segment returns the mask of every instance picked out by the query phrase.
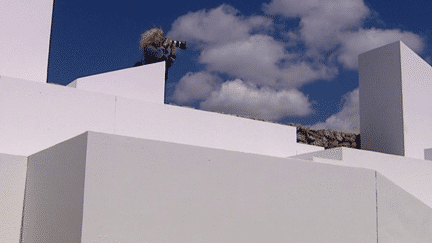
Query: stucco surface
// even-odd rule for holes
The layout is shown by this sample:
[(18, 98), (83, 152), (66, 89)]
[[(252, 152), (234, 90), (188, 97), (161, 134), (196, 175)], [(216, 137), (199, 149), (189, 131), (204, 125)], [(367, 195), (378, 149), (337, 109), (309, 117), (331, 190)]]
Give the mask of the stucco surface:
[(283, 157), (296, 154), (297, 150), (304, 150), (308, 149), (314, 151), (323, 150), (323, 148), (315, 146), (303, 146), (296, 143), (296, 128), (294, 127), (248, 119), (239, 117), (175, 106), (168, 105), (152, 104), (126, 98), (118, 97), (116, 103), (116, 134), (185, 144), (251, 153)]
[(28, 164), (24, 208), (23, 226), (22, 233), (22, 243), (28, 243), (81, 242), (81, 233), (85, 171), (86, 162), (87, 140), (87, 133), (78, 136), (32, 155), (28, 157)]
[(27, 164), (27, 157), (14, 155), (0, 154), (0, 242), (14, 242), (18, 243), (20, 239), (20, 234), (24, 197)]
[(359, 56), (360, 104), (360, 131), (362, 142), (362, 148), (374, 151), (406, 156), (411, 158), (424, 159), (424, 149), (432, 147), (432, 131), (428, 128), (432, 127), (432, 102), (430, 102), (432, 90), (432, 67), (403, 43), (399, 41), (364, 53)]
[(401, 58), (403, 94), (404, 133), (405, 149), (405, 156), (420, 159), (424, 159), (424, 149), (431, 148), (432, 146), (432, 131), (430, 128), (432, 124), (432, 68), (429, 64), (403, 43), (400, 43), (401, 53)]
[[(24, 209), (23, 242), (268, 242), (378, 242), (428, 242), (432, 240), (432, 209), (409, 190), (404, 190), (395, 178), (421, 178), (422, 174), (409, 174), (418, 169), (422, 161), (391, 155), (345, 148), (337, 148), (320, 152), (314, 152), (312, 157), (299, 159), (287, 159), (122, 136), (95, 132), (87, 132), (28, 157), (28, 162)], [(24, 160), (22, 156), (0, 155), (0, 161)], [(410, 171), (409, 167), (418, 168)]]
[(404, 131), (402, 85), (400, 47), (400, 42), (396, 42), (359, 55), (359, 102), (361, 145), (362, 149), (398, 155), (404, 155)]
[(53, 0), (2, 0), (0, 3), (0, 31), (1, 35), (0, 42), (0, 75), (4, 75), (14, 77), (45, 83), (47, 79), (48, 56), (49, 50), (51, 25), (53, 10)]
[(105, 93), (106, 94), (152, 102), (162, 104), (164, 104), (165, 80), (165, 62), (157, 63), (119, 70), (80, 78), (75, 80), (67, 86), (83, 90)]
[(374, 171), (293, 160), (156, 141), (113, 135), (89, 132), (86, 162), (82, 242), (171, 242), (279, 242), (283, 241), (302, 242), (334, 242), (376, 242), (376, 219), (375, 176)]
[(377, 199), (378, 205), (377, 209), (378, 215), (378, 243), (387, 242), (410, 243), (414, 242), (419, 243), (427, 243), (432, 242), (432, 209), (413, 196), (409, 194), (387, 178), (378, 173), (377, 176)]
[(338, 165), (375, 170), (418, 199), (430, 207), (432, 207), (432, 161), (410, 158), (402, 156), (393, 155), (349, 148), (335, 148), (331, 149), (292, 157), (289, 158), (297, 158), (321, 163)]
[(300, 151), (312, 151), (323, 150), (322, 147), (296, 144), (296, 128), (282, 125), (181, 107), (155, 103), (69, 87), (41, 83), (1, 76), (0, 81), (0, 116), (6, 119), (0, 119), (0, 152), (10, 154), (17, 154), (27, 156), (54, 145), (89, 130), (186, 144), (261, 154), (280, 157), (285, 157), (296, 154)]
[(79, 90), (73, 88), (36, 82), (3, 76), (0, 76), (0, 153), (14, 154), (28, 156), (89, 130), (108, 132), (114, 133), (115, 97), (104, 94)]

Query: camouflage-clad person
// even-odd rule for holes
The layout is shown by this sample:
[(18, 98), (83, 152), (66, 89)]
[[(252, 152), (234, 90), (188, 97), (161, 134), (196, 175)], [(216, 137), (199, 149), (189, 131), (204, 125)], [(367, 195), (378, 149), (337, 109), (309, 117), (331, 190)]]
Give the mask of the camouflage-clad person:
[[(176, 47), (176, 42), (169, 38), (165, 38), (164, 35), (163, 30), (159, 28), (153, 28), (146, 31), (141, 35), (140, 44), (140, 48), (143, 52), (143, 56), (140, 64), (149, 64), (162, 61), (166, 61), (166, 78), (167, 80), (168, 70), (172, 65), (176, 58), (176, 53), (175, 55)], [(139, 62), (133, 66), (140, 66)]]

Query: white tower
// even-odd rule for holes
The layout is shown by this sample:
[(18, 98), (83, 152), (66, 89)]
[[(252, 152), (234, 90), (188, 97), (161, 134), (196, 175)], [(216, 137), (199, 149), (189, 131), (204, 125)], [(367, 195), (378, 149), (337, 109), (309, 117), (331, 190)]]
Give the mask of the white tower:
[(1, 75), (41, 82), (46, 82), (47, 78), (48, 59), (53, 9), (53, 0), (1, 0), (0, 5), (0, 74)]
[(432, 131), (429, 127), (432, 127), (432, 67), (403, 43), (399, 41), (364, 53), (359, 56), (360, 102), (360, 131), (363, 149), (415, 158), (424, 159), (424, 150), (432, 147)]

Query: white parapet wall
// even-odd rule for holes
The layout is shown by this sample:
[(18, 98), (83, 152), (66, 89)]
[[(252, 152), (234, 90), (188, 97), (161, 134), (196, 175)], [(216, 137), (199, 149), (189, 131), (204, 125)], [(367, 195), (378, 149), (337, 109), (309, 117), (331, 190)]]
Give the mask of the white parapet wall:
[(375, 170), (386, 177), (430, 207), (432, 207), (432, 177), (432, 161), (388, 154), (342, 147), (336, 148), (290, 157), (291, 158), (301, 159), (330, 164), (370, 169)]
[(360, 103), (360, 131), (363, 149), (415, 158), (424, 159), (424, 149), (432, 147), (432, 130), (428, 129), (432, 126), (432, 68), (422, 59), (404, 44), (399, 41), (359, 55)]
[(432, 239), (432, 180), (432, 161), (411, 158), (407, 157), (349, 148), (342, 147), (290, 157), (292, 158), (308, 160), (319, 163), (345, 166), (375, 170), (377, 183), (377, 218), (378, 242), (430, 242)]
[[(29, 155), (89, 130), (149, 139), (214, 148), (281, 157), (285, 157), (303, 152), (319, 151), (325, 148), (296, 143), (296, 127), (277, 124), (181, 107), (168, 105), (158, 102), (150, 102), (106, 93), (106, 89), (102, 86), (102, 92), (82, 90), (77, 88), (41, 83), (1, 76), (0, 81), (0, 132), (0, 153), (20, 155)], [(129, 68), (123, 72), (117, 72), (111, 73), (124, 82), (136, 82), (120, 77), (121, 75), (139, 77), (145, 76), (146, 68)], [(128, 72), (142, 72), (142, 75), (129, 75)], [(107, 73), (106, 80), (111, 80)]]
[(83, 90), (92, 91), (129, 98), (162, 104), (164, 104), (165, 82), (165, 61), (157, 63), (124, 69), (76, 79), (67, 86)]
[[(405, 178), (410, 174), (412, 181), (422, 181), (420, 174), (411, 174), (422, 166), (424, 171), (432, 171), (411, 158), (345, 148), (340, 148), (312, 153), (312, 161), (305, 161), (311, 155), (304, 155), (289, 159), (164, 142), (93, 132), (87, 132), (25, 158), (28, 160), (21, 242), (34, 242), (33, 239), (43, 239), (47, 242), (173, 242), (320, 242), (324, 239), (329, 242), (399, 242), (404, 243), (432, 241), (432, 209), (398, 184), (384, 174), (394, 177), (413, 162), (415, 169), (398, 176)], [(392, 166), (390, 160), (396, 157), (406, 161)], [(3, 157), (3, 161), (12, 162), (20, 157)], [(360, 168), (369, 166), (381, 169)], [(384, 158), (391, 159), (382, 164)], [(317, 160), (320, 156), (328, 159)]]
[(3, 75), (41, 82), (46, 82), (47, 78), (48, 59), (53, 8), (53, 0), (0, 0), (0, 75)]
[(28, 164), (23, 225), (22, 242), (34, 242), (33, 239), (43, 239), (47, 242), (252, 242), (319, 242), (323, 239), (336, 243), (376, 242), (376, 190), (375, 173), (371, 170), (330, 165), (244, 153), (99, 133), (88, 132), (28, 157)]

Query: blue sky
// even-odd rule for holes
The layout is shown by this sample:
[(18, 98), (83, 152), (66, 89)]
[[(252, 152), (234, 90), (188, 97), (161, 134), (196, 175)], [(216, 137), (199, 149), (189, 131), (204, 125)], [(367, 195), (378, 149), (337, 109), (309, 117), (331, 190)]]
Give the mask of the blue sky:
[(48, 82), (66, 85), (77, 78), (131, 67), (142, 57), (138, 46), (140, 34), (147, 29), (161, 26), (167, 36), (188, 42), (188, 49), (178, 53), (176, 61), (170, 71), (166, 87), (165, 103), (173, 103), (205, 110), (235, 114), (284, 123), (297, 123), (317, 129), (327, 128), (355, 133), (359, 133), (357, 55), (361, 53), (386, 44), (401, 40), (430, 63), (432, 52), (430, 45), (432, 33), (430, 28), (432, 8), (431, 1), (399, 1), (327, 0), (217, 1), (147, 1), (124, 0), (120, 2), (93, 0), (55, 1), (48, 75)]

